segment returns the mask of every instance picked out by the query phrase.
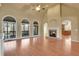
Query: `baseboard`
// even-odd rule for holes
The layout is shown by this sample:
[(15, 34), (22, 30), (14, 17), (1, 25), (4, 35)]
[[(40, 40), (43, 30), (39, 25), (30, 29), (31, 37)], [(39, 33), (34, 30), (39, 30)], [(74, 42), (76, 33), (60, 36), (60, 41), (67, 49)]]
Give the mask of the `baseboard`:
[(37, 37), (40, 37), (40, 35), (36, 35), (34, 36), (30, 36), (24, 37), (16, 38), (12, 38), (4, 40), (5, 41), (16, 40), (21, 39), (25, 39)]
[(73, 42), (79, 42), (78, 40), (70, 40)]
[(51, 38), (59, 40), (61, 40), (61, 38), (57, 37), (52, 37), (48, 36), (47, 38)]
[(29, 36), (32, 37), (40, 37), (40, 35), (36, 35), (34, 36)]

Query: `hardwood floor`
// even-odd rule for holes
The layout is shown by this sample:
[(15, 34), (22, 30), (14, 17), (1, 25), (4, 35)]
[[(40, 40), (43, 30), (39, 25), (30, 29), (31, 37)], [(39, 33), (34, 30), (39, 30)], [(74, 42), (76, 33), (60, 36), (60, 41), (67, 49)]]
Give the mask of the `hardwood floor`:
[(4, 55), (7, 56), (71, 56), (69, 55), (79, 56), (79, 42), (71, 42), (71, 40), (70, 36), (68, 37), (63, 37), (63, 39), (62, 40), (53, 38), (39, 38), (41, 37), (37, 38), (33, 38), (25, 39), (21, 39), (13, 41), (4, 42), (5, 50)]

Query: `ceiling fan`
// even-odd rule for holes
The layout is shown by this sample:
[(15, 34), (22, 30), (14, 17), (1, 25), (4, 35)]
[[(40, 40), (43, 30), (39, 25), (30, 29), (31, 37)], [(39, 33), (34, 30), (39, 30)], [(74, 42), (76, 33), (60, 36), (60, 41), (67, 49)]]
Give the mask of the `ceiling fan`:
[(36, 5), (35, 8), (34, 6), (32, 10), (38, 11), (39, 12), (46, 9), (45, 7), (42, 7), (42, 5)]

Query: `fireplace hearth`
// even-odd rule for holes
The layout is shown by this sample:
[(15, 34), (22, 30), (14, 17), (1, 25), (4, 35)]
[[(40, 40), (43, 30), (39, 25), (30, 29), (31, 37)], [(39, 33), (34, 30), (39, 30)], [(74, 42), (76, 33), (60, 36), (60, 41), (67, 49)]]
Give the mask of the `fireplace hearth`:
[(53, 30), (49, 30), (49, 36), (52, 37), (56, 37), (57, 33), (57, 30), (51, 29)]

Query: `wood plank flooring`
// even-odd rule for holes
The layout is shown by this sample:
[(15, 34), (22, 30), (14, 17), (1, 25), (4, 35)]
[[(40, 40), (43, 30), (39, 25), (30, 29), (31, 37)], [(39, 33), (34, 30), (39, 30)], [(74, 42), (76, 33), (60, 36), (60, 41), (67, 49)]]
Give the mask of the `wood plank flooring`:
[(79, 56), (79, 42), (71, 42), (71, 40), (70, 36), (66, 37), (63, 37), (63, 39), (47, 38), (42, 38), (40, 37), (36, 38), (22, 39), (11, 41), (4, 42), (5, 51), (4, 54), (6, 56), (74, 56), (72, 55), (77, 56)]

